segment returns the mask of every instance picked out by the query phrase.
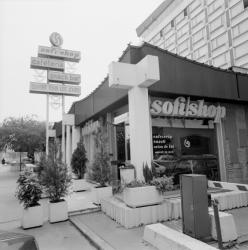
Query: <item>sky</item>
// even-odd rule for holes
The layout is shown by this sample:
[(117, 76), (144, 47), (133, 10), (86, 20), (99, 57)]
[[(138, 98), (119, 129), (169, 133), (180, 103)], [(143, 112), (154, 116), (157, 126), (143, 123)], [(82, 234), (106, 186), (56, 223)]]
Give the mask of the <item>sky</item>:
[[(73, 101), (79, 100), (90, 94), (103, 80), (108, 75), (108, 65), (113, 61), (117, 61), (130, 42), (135, 44), (138, 40), (136, 33), (136, 29), (152, 12), (163, 0), (55, 0), (0, 0), (0, 123), (6, 118), (11, 116), (18, 117), (29, 115), (36, 115), (38, 120), (46, 120), (46, 95), (29, 93), (29, 82), (37, 80), (34, 76), (38, 73), (30, 68), (30, 58), (37, 56), (38, 48), (39, 45), (50, 46), (49, 37), (52, 32), (57, 32), (61, 34), (63, 38), (63, 44), (61, 48), (81, 51), (81, 61), (75, 67), (75, 73), (81, 74), (81, 95), (79, 98), (75, 97), (65, 97), (65, 105), (67, 112)], [(54, 104), (50, 104), (49, 113), (49, 121), (52, 122), (61, 120), (62, 116), (61, 106)], [(59, 102), (59, 98), (53, 98), (50, 102)]]

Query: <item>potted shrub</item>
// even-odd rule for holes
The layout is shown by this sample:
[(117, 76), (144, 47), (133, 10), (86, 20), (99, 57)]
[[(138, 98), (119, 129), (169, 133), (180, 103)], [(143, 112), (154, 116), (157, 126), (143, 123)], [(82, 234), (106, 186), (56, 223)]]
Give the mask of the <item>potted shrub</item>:
[(153, 177), (152, 171), (148, 166), (148, 164), (144, 164), (146, 165), (143, 165), (143, 174), (145, 181), (146, 182), (135, 180), (125, 185), (123, 192), (123, 200), (127, 206), (132, 207), (137, 207), (153, 205), (159, 204), (163, 201), (163, 197), (156, 188), (157, 187), (151, 184)]
[(43, 224), (43, 210), (42, 206), (38, 203), (41, 198), (42, 190), (42, 188), (38, 181), (36, 177), (33, 173), (29, 171), (25, 171), (20, 174), (18, 179), (17, 182), (18, 183), (16, 195), (16, 196), (22, 205), (23, 203), (23, 212), (22, 216), (21, 225), (24, 229), (42, 226)]
[(163, 196), (157, 191), (156, 187), (140, 181), (135, 180), (125, 185), (123, 192), (123, 200), (126, 205), (133, 208), (137, 207), (154, 205), (159, 204), (163, 201)]
[(49, 198), (49, 220), (51, 223), (68, 220), (68, 208), (67, 201), (63, 199), (68, 194), (68, 190), (71, 184), (71, 177), (68, 171), (67, 166), (63, 163), (61, 159), (61, 155), (58, 156), (56, 148), (56, 146), (52, 147), (46, 160), (46, 164), (41, 174), (41, 181), (45, 188)]
[(96, 152), (90, 175), (92, 179), (93, 180), (100, 184), (99, 185), (95, 187), (95, 203), (100, 205), (101, 199), (112, 196), (112, 186), (109, 186), (110, 176), (110, 159), (108, 151), (108, 140), (103, 126), (100, 126), (96, 132), (95, 135), (95, 140)]
[(164, 175), (164, 176), (156, 178), (155, 178), (151, 181), (151, 185), (154, 185), (159, 192), (160, 194), (165, 195), (167, 194), (165, 193), (169, 193), (174, 190), (173, 179), (173, 177), (168, 177)]
[(86, 162), (88, 161), (86, 156), (86, 152), (83, 141), (83, 139), (81, 136), (79, 143), (78, 141), (77, 147), (73, 153), (72, 155), (71, 164), (72, 169), (73, 173), (77, 176), (77, 179), (74, 179), (73, 182), (73, 190), (77, 192), (78, 191), (83, 191), (88, 189), (89, 187), (87, 184), (87, 183), (84, 178), (84, 175), (86, 171)]

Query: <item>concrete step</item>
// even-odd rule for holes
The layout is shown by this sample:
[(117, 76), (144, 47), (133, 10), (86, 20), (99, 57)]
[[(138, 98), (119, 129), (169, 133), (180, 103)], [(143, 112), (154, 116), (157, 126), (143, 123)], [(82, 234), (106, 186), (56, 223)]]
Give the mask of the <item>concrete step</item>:
[(75, 216), (73, 216), (69, 218), (70, 222), (89, 240), (97, 249), (104, 250), (115, 250), (115, 248), (114, 248), (110, 245), (102, 238), (98, 235), (86, 225), (78, 218)]
[(81, 209), (70, 211), (68, 213), (69, 216), (73, 216), (82, 214), (93, 213), (101, 211), (100, 205), (99, 207), (86, 208), (82, 209)]

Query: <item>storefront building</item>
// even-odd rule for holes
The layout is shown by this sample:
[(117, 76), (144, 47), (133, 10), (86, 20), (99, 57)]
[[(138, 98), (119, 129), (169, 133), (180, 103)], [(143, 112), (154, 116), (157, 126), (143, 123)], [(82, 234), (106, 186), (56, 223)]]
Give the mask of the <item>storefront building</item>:
[[(149, 44), (145, 43), (140, 46), (128, 46), (118, 62), (110, 63), (109, 74), (94, 92), (80, 101), (74, 103), (68, 113), (63, 118), (66, 134), (65, 146), (66, 162), (70, 166), (70, 158), (80, 137), (83, 136), (89, 162), (89, 170), (95, 154), (94, 133), (101, 123), (106, 129), (109, 140), (108, 149), (112, 162), (130, 162), (135, 166), (138, 180), (143, 178), (142, 166), (146, 163), (151, 167), (151, 162), (168, 167), (172, 173), (185, 173), (190, 170), (194, 173), (202, 173), (207, 175), (209, 179), (243, 183), (248, 183), (248, 76), (244, 74), (217, 68), (189, 60)], [(112, 179), (118, 179), (118, 170), (116, 164), (112, 164)], [(57, 124), (56, 132), (57, 138), (61, 136), (61, 127)]]

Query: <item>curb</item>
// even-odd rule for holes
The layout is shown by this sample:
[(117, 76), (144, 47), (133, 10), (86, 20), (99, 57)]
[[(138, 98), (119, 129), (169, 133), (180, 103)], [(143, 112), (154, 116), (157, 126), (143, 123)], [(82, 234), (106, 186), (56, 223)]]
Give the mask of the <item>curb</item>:
[(114, 248), (110, 245), (103, 239), (94, 232), (87, 226), (83, 223), (77, 218), (73, 216), (69, 218), (69, 221), (87, 238), (93, 246), (94, 246), (99, 250), (117, 250)]

